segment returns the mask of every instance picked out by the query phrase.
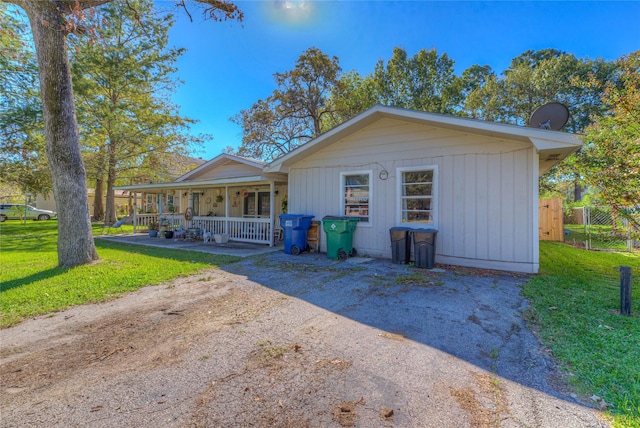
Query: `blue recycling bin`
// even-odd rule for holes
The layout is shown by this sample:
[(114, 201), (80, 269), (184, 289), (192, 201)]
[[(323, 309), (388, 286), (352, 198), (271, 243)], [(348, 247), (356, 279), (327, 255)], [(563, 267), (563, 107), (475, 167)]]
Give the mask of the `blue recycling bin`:
[(284, 250), (285, 254), (290, 254), (297, 255), (303, 252), (307, 249), (307, 237), (308, 231), (311, 225), (311, 222), (314, 217), (313, 215), (295, 214), (280, 214), (280, 224), (284, 231)]

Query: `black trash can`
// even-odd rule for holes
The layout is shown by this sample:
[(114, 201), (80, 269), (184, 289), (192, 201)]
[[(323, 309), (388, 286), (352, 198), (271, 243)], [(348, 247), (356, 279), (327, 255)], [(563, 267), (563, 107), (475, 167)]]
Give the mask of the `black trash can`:
[(437, 230), (433, 229), (415, 229), (412, 231), (414, 244), (414, 261), (415, 267), (421, 268), (432, 269), (434, 268), (435, 264), (436, 240)]
[(390, 234), (392, 254), (392, 263), (397, 264), (406, 264), (410, 262), (411, 248), (411, 240), (410, 231), (413, 229), (406, 227), (392, 227), (390, 230)]

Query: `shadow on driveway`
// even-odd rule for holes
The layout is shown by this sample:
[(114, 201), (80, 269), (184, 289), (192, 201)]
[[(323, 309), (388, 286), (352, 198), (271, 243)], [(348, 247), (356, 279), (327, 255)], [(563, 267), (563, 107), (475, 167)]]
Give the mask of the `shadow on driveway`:
[(521, 287), (527, 280), (527, 276), (505, 273), (476, 271), (479, 275), (470, 275), (468, 270), (430, 271), (392, 264), (389, 260), (362, 258), (352, 258), (345, 262), (338, 262), (327, 259), (325, 254), (286, 255), (281, 251), (251, 258), (222, 268), (228, 271), (247, 276), (250, 280), (353, 320), (440, 350), (523, 385), (575, 403), (552, 385), (553, 363), (543, 352), (537, 339), (526, 326), (527, 301), (520, 295)]

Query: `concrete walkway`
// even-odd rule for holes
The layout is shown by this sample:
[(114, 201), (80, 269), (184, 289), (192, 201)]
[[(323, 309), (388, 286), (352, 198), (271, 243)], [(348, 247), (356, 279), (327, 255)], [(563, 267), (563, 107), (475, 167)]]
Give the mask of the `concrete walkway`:
[(109, 235), (96, 236), (95, 238), (98, 239), (129, 244), (141, 245), (162, 248), (183, 250), (242, 257), (246, 257), (278, 251), (283, 251), (283, 241), (277, 241), (276, 246), (270, 247), (265, 244), (255, 244), (230, 241), (225, 244), (218, 244), (214, 242), (210, 242), (182, 240), (167, 239), (159, 237), (152, 238), (146, 234), (135, 234)]

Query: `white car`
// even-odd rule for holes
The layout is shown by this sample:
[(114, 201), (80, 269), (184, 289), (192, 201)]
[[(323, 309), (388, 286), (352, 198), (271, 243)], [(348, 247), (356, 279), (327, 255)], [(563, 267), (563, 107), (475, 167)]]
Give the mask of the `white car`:
[(58, 213), (51, 211), (38, 209), (29, 205), (19, 204), (0, 204), (0, 222), (3, 222), (8, 219), (18, 219), (22, 220), (23, 218), (38, 220), (48, 220), (56, 216)]

